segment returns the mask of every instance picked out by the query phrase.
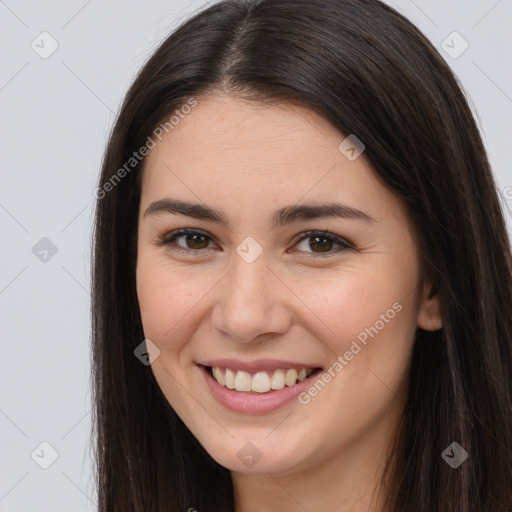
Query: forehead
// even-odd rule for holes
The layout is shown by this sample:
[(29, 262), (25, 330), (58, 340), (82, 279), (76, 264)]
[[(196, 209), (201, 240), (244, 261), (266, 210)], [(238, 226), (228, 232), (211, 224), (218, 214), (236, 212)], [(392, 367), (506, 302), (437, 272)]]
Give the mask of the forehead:
[[(188, 158), (210, 158), (221, 157), (223, 161), (228, 162), (239, 155), (256, 157), (258, 163), (265, 158), (278, 161), (281, 166), (288, 161), (296, 163), (301, 160), (310, 160), (315, 156), (325, 156), (326, 152), (335, 153), (342, 135), (323, 118), (305, 106), (286, 104), (267, 105), (259, 102), (241, 100), (222, 95), (198, 97), (197, 105), (181, 118), (165, 133), (155, 149), (150, 153), (148, 165), (152, 159), (170, 146), (177, 152), (187, 152)], [(246, 160), (243, 167), (252, 168), (251, 161)], [(292, 147), (296, 151), (292, 154), (288, 153)]]
[(196, 98), (197, 105), (181, 117), (148, 154), (143, 169), (141, 208), (150, 201), (159, 200), (167, 194), (196, 202), (203, 200), (224, 210), (228, 205), (241, 211), (274, 211), (279, 205), (302, 202), (341, 201), (359, 208), (364, 207), (373, 218), (371, 211), (384, 203), (397, 200), (377, 179), (364, 154), (354, 160), (348, 159), (339, 146), (347, 138), (327, 120), (309, 108), (294, 104), (279, 104), (271, 105), (241, 100), (228, 96), (204, 96)]

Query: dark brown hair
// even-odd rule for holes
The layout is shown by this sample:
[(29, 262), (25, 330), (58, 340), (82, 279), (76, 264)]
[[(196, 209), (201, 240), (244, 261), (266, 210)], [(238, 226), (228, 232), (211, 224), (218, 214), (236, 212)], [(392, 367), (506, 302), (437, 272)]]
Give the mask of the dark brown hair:
[[(418, 329), (412, 357), (408, 399), (396, 446), (383, 483), (388, 512), (503, 512), (512, 510), (512, 256), (496, 187), (480, 134), (456, 77), (431, 44), (406, 18), (377, 0), (230, 0), (219, 2), (186, 21), (163, 42), (142, 69), (127, 94), (110, 137), (103, 164), (96, 212), (93, 263), (92, 337), (98, 498), (100, 512), (205, 511), (233, 512), (231, 473), (210, 457), (171, 408), (157, 384), (149, 366), (144, 366), (133, 354), (144, 338), (135, 285), (136, 252), (141, 162), (113, 184), (112, 177), (145, 142), (157, 125), (190, 98), (216, 90), (251, 99), (301, 102), (329, 120), (342, 134), (355, 134), (366, 146), (365, 154), (383, 184), (405, 201), (418, 241), (424, 272), (440, 297), (443, 310), (443, 329), (431, 333)], [(467, 462), (453, 470), (440, 456), (450, 443), (457, 442), (470, 454)]]

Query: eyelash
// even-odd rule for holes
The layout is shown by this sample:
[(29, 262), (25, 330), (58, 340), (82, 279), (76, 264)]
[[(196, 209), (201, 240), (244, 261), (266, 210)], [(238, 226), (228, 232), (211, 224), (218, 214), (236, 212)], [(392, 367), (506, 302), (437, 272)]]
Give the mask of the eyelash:
[[(198, 234), (207, 238), (213, 241), (211, 237), (206, 233), (200, 230), (192, 229), (180, 229), (167, 233), (156, 242), (156, 245), (163, 246), (169, 246), (174, 251), (190, 254), (190, 253), (200, 255), (198, 254), (209, 248), (197, 249), (185, 249), (175, 244), (175, 240), (180, 237), (189, 234)], [(325, 238), (332, 241), (336, 244), (340, 245), (342, 247), (337, 251), (330, 251), (323, 253), (309, 253), (312, 258), (324, 257), (339, 253), (347, 249), (354, 250), (354, 247), (346, 241), (339, 237), (327, 231), (307, 231), (293, 244), (295, 245), (301, 242), (305, 239), (315, 237)]]

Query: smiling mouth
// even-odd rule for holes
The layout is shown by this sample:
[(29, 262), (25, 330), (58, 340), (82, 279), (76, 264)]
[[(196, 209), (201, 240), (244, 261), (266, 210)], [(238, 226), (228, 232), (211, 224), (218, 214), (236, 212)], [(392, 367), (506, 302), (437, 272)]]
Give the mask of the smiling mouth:
[(258, 394), (271, 393), (287, 387), (291, 387), (299, 383), (316, 375), (323, 368), (303, 368), (297, 371), (296, 369), (279, 369), (268, 372), (263, 371), (252, 373), (244, 371), (240, 371), (219, 367), (205, 366), (208, 373), (218, 384), (228, 389), (239, 392)]

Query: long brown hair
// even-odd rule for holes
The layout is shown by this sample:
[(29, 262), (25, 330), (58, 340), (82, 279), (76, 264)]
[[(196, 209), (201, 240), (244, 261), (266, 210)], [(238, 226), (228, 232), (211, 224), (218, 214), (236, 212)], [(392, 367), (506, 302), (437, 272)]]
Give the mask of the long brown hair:
[[(476, 123), (454, 74), (426, 38), (403, 16), (377, 0), (230, 0), (219, 2), (186, 21), (159, 46), (129, 89), (108, 142), (99, 183), (93, 252), (92, 347), (95, 452), (100, 512), (234, 511), (231, 473), (211, 458), (168, 404), (151, 371), (134, 356), (134, 350), (144, 339), (135, 285), (137, 222), (140, 198), (140, 171), (144, 160), (125, 166), (135, 151), (144, 146), (157, 125), (191, 98), (215, 89), (255, 100), (297, 101), (317, 111), (344, 134), (355, 134), (366, 145), (365, 154), (383, 184), (405, 201), (416, 232), (424, 270), (439, 295), (443, 310), (443, 329), (431, 333), (418, 329), (413, 352), (408, 399), (396, 446), (383, 482), (388, 512), (503, 512), (512, 510), (512, 256), (494, 179)], [(454, 441), (468, 451), (468, 461), (453, 470), (440, 455)]]

